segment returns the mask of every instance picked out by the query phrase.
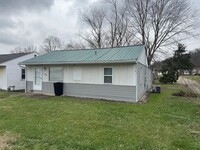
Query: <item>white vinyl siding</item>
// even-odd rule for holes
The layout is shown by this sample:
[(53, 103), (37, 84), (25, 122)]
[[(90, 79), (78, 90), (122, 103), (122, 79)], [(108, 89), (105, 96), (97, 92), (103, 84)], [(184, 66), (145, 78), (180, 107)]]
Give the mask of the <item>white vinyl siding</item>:
[(140, 74), (139, 78), (139, 82), (141, 85), (144, 81), (142, 80), (144, 80), (143, 77), (143, 69), (144, 68), (140, 67), (139, 74)]
[(6, 71), (6, 67), (0, 67), (0, 89), (7, 90), (7, 82)]
[(82, 80), (81, 79), (81, 67), (73, 67), (73, 80), (78, 81)]
[[(104, 68), (110, 68), (110, 65), (106, 66), (107, 65), (82, 65), (78, 66), (68, 65), (64, 65), (64, 78), (63, 82), (68, 83), (75, 83), (94, 84), (104, 84)], [(135, 64), (115, 64), (113, 65), (112, 66), (112, 84), (115, 85), (125, 85), (136, 86), (136, 71), (137, 69)], [(77, 69), (80, 71), (75, 71), (74, 73), (74, 66), (75, 68), (78, 67), (82, 69)], [(81, 80), (73, 80), (75, 79), (80, 79)], [(76, 78), (75, 78), (75, 74), (76, 74)]]
[(139, 79), (137, 85), (137, 99), (139, 100), (144, 93), (150, 88), (152, 84), (151, 75), (151, 69), (150, 69), (146, 66), (145, 66), (142, 64), (139, 63), (137, 64), (138, 68), (137, 78)]
[[(93, 84), (104, 84), (104, 68), (108, 68), (111, 66), (109, 65), (81, 65), (77, 66), (71, 65), (60, 65), (56, 67), (63, 67), (63, 82), (66, 83), (74, 83)], [(113, 68), (112, 73), (112, 85), (121, 85), (136, 86), (137, 82), (136, 81), (137, 68), (135, 64), (113, 64), (112, 67)], [(47, 66), (43, 66), (43, 82), (48, 82), (49, 80), (49, 70), (51, 66), (45, 65)], [(27, 81), (33, 81), (34, 70), (32, 69), (35, 67), (27, 66), (28, 67), (27, 72)], [(73, 73), (74, 68), (78, 67), (79, 68), (78, 70), (80, 71), (74, 71), (77, 73)], [(81, 79), (79, 80), (73, 80), (75, 79), (73, 74), (80, 74), (78, 75), (77, 75), (76, 79)], [(55, 67), (57, 66), (53, 66), (51, 67)], [(81, 72), (80, 70), (81, 68)]]
[(137, 61), (145, 66), (148, 66), (146, 54), (145, 50), (143, 50), (140, 55)]

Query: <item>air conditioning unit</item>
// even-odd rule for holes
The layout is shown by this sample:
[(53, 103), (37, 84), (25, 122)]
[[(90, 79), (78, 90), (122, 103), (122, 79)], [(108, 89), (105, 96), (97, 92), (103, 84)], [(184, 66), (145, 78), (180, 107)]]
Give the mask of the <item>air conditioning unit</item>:
[(160, 93), (161, 91), (161, 86), (159, 85), (153, 85), (152, 88), (152, 93)]

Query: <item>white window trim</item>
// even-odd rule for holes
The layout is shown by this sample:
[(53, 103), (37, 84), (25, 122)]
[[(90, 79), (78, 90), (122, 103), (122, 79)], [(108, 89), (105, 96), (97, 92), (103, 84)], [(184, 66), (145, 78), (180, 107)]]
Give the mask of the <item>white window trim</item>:
[[(114, 67), (112, 66), (104, 66), (103, 69), (103, 84), (110, 85), (114, 84), (113, 83), (113, 78), (114, 80), (113, 76), (114, 72)], [(112, 75), (104, 75), (104, 69), (106, 68), (111, 68), (112, 70)], [(105, 83), (104, 80), (104, 76), (111, 76), (112, 78), (112, 83)]]

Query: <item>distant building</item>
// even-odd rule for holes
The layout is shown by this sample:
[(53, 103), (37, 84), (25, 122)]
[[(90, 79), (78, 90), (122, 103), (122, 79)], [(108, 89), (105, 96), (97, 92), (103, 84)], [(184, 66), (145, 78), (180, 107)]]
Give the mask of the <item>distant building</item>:
[(196, 68), (192, 70), (192, 74), (195, 75), (200, 75), (200, 68)]
[(183, 73), (183, 75), (190, 75), (190, 71), (188, 70), (184, 70)]
[(35, 53), (21, 53), (17, 54), (1, 54), (0, 57), (0, 89), (3, 90), (18, 90), (25, 89), (25, 81), (26, 75), (25, 68), (21, 68), (18, 64), (19, 62), (24, 61), (28, 59), (33, 58), (35, 55)]

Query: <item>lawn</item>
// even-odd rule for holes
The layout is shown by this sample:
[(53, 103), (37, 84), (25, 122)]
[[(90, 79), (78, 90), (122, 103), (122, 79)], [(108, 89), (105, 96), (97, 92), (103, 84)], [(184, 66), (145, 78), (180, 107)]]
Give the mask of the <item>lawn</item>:
[(162, 90), (161, 94), (152, 94), (149, 98), (148, 102), (143, 104), (137, 104), (105, 101), (67, 97), (33, 97), (25, 95), (21, 93), (14, 93), (0, 92), (0, 135), (4, 135), (8, 133), (13, 136), (14, 140), (12, 139), (9, 144), (11, 145), (13, 149), (21, 150), (26, 149), (49, 149), (53, 150), (72, 149), (80, 150), (85, 149), (91, 150), (95, 149), (110, 150), (120, 149), (124, 150), (143, 149), (200, 149), (200, 102), (198, 99), (190, 98), (176, 97), (171, 95), (172, 93), (181, 89), (178, 85), (162, 85)]
[(189, 79), (194, 80), (200, 82), (200, 76), (185, 76)]

